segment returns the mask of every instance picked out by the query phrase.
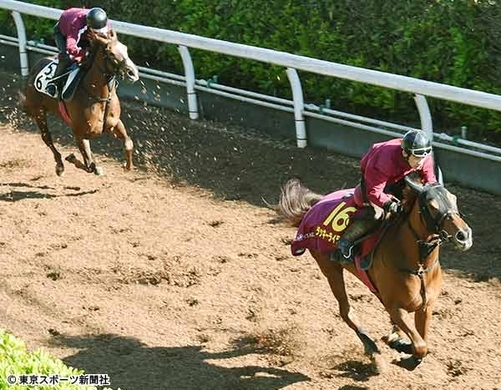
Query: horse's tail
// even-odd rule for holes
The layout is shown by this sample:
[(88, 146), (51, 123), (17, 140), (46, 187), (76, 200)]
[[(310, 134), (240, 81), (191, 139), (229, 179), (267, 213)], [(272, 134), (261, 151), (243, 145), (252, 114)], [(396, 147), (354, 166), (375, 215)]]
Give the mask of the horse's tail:
[(17, 105), (22, 112), (27, 112), (27, 107), (26, 96), (23, 92), (19, 91), (18, 92), (18, 101)]
[(294, 226), (298, 226), (304, 216), (309, 209), (323, 197), (323, 196), (312, 191), (302, 184), (298, 178), (291, 178), (281, 189), (281, 193), (279, 203), (275, 210), (285, 218)]

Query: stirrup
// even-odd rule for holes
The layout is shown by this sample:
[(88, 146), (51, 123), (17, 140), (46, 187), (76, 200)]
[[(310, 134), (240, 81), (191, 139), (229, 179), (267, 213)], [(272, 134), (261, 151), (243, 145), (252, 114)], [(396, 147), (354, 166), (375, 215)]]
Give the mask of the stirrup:
[(52, 83), (47, 84), (46, 88), (46, 92), (50, 95), (54, 97), (57, 97), (59, 94), (59, 89), (56, 84), (51, 82)]
[(339, 253), (341, 254), (342, 258), (353, 261), (354, 250), (354, 246), (355, 246), (352, 242), (341, 239), (339, 243), (338, 244)]
[(340, 250), (342, 256), (346, 259), (352, 259), (353, 257), (353, 251), (354, 245), (351, 245), (348, 249), (348, 254), (343, 253), (343, 252), (344, 251)]

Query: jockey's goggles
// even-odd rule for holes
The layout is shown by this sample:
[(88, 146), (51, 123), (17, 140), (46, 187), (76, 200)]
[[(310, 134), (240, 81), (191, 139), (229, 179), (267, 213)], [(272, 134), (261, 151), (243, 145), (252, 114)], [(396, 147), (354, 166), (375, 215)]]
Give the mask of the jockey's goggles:
[(89, 28), (93, 31), (101, 35), (106, 36), (108, 32), (108, 26), (105, 26), (99, 29), (97, 29)]
[(411, 154), (416, 157), (421, 158), (423, 158), (432, 153), (432, 148), (430, 147), (427, 148), (417, 149), (410, 150)]

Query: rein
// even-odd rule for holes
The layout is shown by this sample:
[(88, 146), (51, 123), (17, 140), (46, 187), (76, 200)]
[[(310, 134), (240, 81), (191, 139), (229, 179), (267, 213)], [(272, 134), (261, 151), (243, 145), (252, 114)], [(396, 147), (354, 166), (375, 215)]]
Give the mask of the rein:
[(107, 84), (108, 90), (108, 95), (105, 97), (98, 97), (94, 95), (84, 86), (83, 88), (88, 94), (90, 99), (98, 103), (105, 103), (104, 111), (103, 116), (103, 127), (102, 131), (105, 132), (106, 128), (106, 119), (109, 113), (110, 107), (110, 103), (113, 97), (112, 93), (116, 88), (118, 83), (114, 74), (110, 79)]
[[(115, 73), (119, 72), (120, 70), (126, 62), (125, 58), (123, 61), (116, 63), (114, 61), (114, 68), (113, 66), (114, 73), (110, 74), (97, 63), (95, 65), (101, 74), (108, 78), (107, 85), (108, 89), (108, 93), (106, 97), (97, 96), (93, 95), (85, 86), (83, 87), (89, 96), (92, 101), (99, 103), (105, 103), (103, 115), (103, 133), (106, 129), (106, 119), (109, 113), (110, 107), (110, 103), (112, 99), (113, 95), (113, 91), (115, 91), (118, 86), (118, 82)], [(108, 50), (105, 46), (103, 49), (104, 52), (103, 57), (105, 61), (112, 61), (108, 54)], [(96, 55), (94, 53), (92, 61), (94, 63)]]
[(431, 235), (425, 240), (420, 238), (420, 237), (410, 222), (410, 213), (406, 215), (406, 225), (413, 235), (418, 246), (418, 255), (419, 257), (417, 269), (400, 268), (400, 271), (416, 276), (420, 279), (420, 293), (422, 301), (421, 309), (425, 307), (427, 303), (426, 290), (426, 284), (424, 279), (424, 275), (432, 271), (439, 263), (439, 256), (437, 256), (435, 260), (429, 266), (425, 267), (426, 261), (437, 247), (448, 241), (450, 239), (450, 235), (446, 232), (440, 229), (440, 225), (444, 219), (453, 213), (451, 210), (438, 214), (436, 218), (432, 218), (426, 206), (420, 196), (419, 201), (419, 209), (420, 221), (428, 230), (435, 231), (439, 230), (439, 232)]
[(90, 98), (95, 102), (107, 103), (111, 102), (113, 89), (114, 90), (118, 85), (118, 83), (115, 76), (112, 76), (108, 82), (107, 84), (108, 88), (108, 95), (105, 97), (100, 97), (93, 95), (84, 85), (83, 88), (88, 94)]
[(418, 245), (419, 260), (418, 263), (418, 269), (413, 269), (401, 268), (400, 271), (408, 273), (408, 274), (417, 276), (420, 280), (420, 293), (422, 300), (422, 304), (419, 310), (425, 307), (427, 303), (426, 290), (426, 284), (423, 276), (433, 270), (439, 264), (439, 257), (438, 255), (432, 264), (425, 268), (425, 260), (427, 260), (432, 252), (444, 242), (439, 235), (432, 235), (428, 240), (422, 240), (418, 235), (407, 218), (407, 225), (414, 236)]
[(106, 119), (109, 113), (111, 98), (112, 100), (112, 94), (114, 87), (116, 91), (117, 84), (115, 75), (114, 77), (113, 75), (110, 80), (109, 80), (107, 84), (108, 88), (108, 97), (100, 101), (105, 101), (105, 107), (103, 115), (103, 132), (105, 132), (106, 128)]

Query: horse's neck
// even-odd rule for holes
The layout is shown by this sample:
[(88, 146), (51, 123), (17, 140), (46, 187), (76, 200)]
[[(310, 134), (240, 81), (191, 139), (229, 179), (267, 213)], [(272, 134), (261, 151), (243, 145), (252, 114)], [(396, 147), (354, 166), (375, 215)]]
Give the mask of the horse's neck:
[(404, 262), (407, 269), (416, 269), (420, 266), (426, 268), (432, 265), (437, 258), (439, 250), (438, 242), (434, 233), (429, 231), (421, 216), (418, 201), (416, 201), (407, 217), (400, 220), (400, 223), (396, 224), (395, 228), (397, 237), (405, 251), (404, 256), (398, 260)]
[(428, 230), (421, 215), (419, 205), (419, 201), (415, 200), (414, 204), (408, 217), (408, 221), (407, 222), (411, 230), (415, 232), (416, 239), (424, 240), (428, 240), (431, 234)]
[(105, 64), (103, 58), (95, 58), (87, 73), (85, 77), (88, 83), (89, 89), (94, 95), (99, 96), (106, 97), (111, 92), (108, 87), (109, 77), (105, 73)]

